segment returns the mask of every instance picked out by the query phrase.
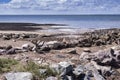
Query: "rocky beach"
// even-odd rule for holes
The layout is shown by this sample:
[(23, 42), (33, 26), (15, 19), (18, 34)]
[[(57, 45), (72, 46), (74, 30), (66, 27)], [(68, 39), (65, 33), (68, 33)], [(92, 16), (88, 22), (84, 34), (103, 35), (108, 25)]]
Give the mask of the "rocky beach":
[(100, 29), (90, 29), (70, 28), (66, 26), (68, 25), (62, 24), (46, 24), (26, 23), (0, 23), (0, 80), (119, 80), (120, 78), (120, 28)]

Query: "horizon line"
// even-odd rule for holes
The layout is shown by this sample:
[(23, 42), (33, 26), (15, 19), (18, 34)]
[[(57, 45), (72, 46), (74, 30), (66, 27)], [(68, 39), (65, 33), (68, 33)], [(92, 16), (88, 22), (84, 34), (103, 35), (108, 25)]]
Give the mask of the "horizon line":
[(120, 15), (120, 14), (0, 14), (0, 16), (5, 15), (26, 15), (24, 16), (29, 15)]

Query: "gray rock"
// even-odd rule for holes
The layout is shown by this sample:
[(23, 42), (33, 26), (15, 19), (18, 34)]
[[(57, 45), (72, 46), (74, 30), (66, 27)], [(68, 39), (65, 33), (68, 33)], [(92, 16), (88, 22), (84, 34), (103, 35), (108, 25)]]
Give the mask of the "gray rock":
[(13, 49), (8, 49), (10, 50), (6, 51), (6, 54), (15, 54), (17, 52), (15, 50), (17, 49), (11, 48)]
[(7, 73), (4, 75), (6, 79), (7, 80), (32, 80), (33, 78), (32, 73), (26, 72), (17, 72), (15, 73)]
[(48, 48), (54, 49), (58, 49), (62, 48), (64, 44), (60, 42), (56, 41), (50, 41), (45, 44), (48, 46), (50, 47)]
[[(107, 64), (109, 63), (105, 63), (106, 61), (104, 60), (108, 58), (112, 58), (113, 55), (114, 57), (114, 50), (112, 49), (107, 49), (105, 50), (101, 50), (95, 53), (94, 54), (96, 58), (95, 57), (95, 61), (99, 63)], [(110, 60), (112, 59), (107, 59)], [(108, 61), (107, 60), (107, 62), (108, 62)], [(110, 62), (110, 61), (109, 60), (109, 62)]]
[(29, 50), (30, 46), (29, 44), (23, 44), (22, 47), (22, 49), (27, 50)]
[(10, 37), (6, 36), (8, 35), (3, 35), (2, 39), (3, 37), (3, 40), (10, 40)]
[(78, 76), (83, 73), (84, 73), (85, 68), (83, 67), (85, 66), (79, 65), (74, 69), (73, 73), (77, 76)]
[(98, 72), (98, 68), (97, 70), (93, 63), (89, 63), (85, 65), (86, 69), (91, 70), (93, 75), (95, 79), (96, 80), (105, 80), (105, 78)]
[(67, 53), (74, 54), (78, 53), (76, 51), (76, 49), (71, 49), (67, 51)]
[(81, 60), (87, 60), (92, 57), (88, 56), (92, 53), (84, 52), (82, 53), (81, 54), (79, 58)]
[(59, 64), (60, 68), (59, 66), (61, 74), (60, 75), (61, 77), (65, 77), (68, 73), (70, 75), (73, 70), (73, 68), (71, 64), (67, 62), (60, 62)]
[(67, 58), (65, 56), (61, 55), (55, 55), (55, 57), (60, 58)]
[(45, 74), (47, 70), (48, 69), (39, 69), (40, 74)]
[(4, 54), (6, 51), (5, 49), (0, 49), (0, 55)]
[(51, 50), (50, 47), (44, 45), (39, 49), (42, 51), (50, 51)]
[(83, 51), (86, 52), (90, 53), (92, 51), (88, 48), (84, 48)]
[(50, 67), (53, 71), (54, 72), (60, 73), (60, 68), (59, 64), (51, 64)]
[(14, 48), (10, 45), (6, 47), (6, 51), (7, 50)]
[(59, 80), (55, 77), (51, 76), (51, 77), (46, 78), (46, 80)]

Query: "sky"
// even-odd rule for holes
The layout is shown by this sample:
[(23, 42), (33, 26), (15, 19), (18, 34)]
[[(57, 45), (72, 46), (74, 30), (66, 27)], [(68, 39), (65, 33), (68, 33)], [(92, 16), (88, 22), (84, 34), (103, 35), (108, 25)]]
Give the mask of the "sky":
[(41, 14), (120, 14), (120, 0), (0, 0), (0, 14), (2, 15), (9, 14), (7, 15), (13, 14), (17, 15), (22, 14), (38, 14), (36, 15)]

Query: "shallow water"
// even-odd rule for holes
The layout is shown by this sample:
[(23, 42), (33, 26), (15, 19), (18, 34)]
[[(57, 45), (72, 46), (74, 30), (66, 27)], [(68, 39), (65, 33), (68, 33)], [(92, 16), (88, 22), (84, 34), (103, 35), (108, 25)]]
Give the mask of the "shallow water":
[(28, 22), (45, 24), (49, 23), (50, 24), (66, 24), (70, 27), (75, 28), (96, 28), (94, 29), (103, 28), (120, 28), (120, 15), (0, 15), (0, 22)]

